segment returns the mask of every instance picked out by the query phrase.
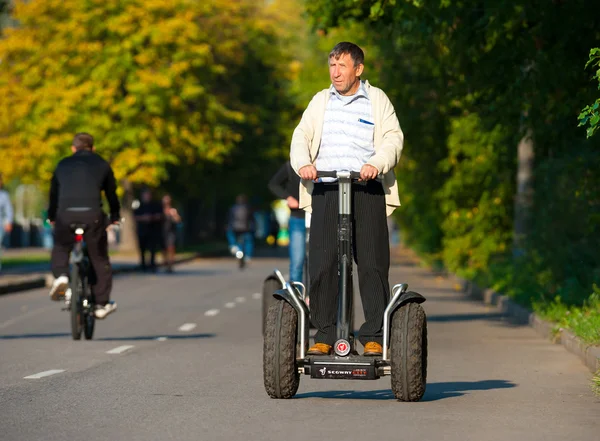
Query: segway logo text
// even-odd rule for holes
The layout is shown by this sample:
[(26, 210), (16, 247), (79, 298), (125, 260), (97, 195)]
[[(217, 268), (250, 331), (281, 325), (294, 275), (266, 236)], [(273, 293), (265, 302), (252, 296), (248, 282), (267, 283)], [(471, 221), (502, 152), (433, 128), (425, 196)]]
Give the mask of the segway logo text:
[(346, 376), (354, 374), (353, 373), (353, 371), (349, 370), (333, 370), (331, 369), (327, 370), (327, 368), (321, 368), (323, 369), (319, 369), (319, 373), (323, 376), (330, 375), (334, 376), (337, 375), (342, 375)]

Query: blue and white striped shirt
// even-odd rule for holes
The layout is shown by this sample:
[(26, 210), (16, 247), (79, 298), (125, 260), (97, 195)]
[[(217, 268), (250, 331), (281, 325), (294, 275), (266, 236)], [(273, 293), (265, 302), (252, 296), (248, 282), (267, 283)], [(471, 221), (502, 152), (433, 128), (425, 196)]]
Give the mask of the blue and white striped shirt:
[(351, 96), (341, 96), (332, 85), (330, 89), (330, 94), (325, 113), (320, 147), (316, 162), (316, 170), (332, 170), (359, 171), (375, 153), (374, 142), (374, 125), (371, 102), (362, 80), (357, 93)]

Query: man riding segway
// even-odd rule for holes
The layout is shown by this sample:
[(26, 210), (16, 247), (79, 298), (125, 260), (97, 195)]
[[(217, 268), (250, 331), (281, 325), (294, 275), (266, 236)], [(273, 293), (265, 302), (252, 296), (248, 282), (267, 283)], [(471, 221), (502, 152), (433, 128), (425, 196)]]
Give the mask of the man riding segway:
[[(292, 166), (302, 179), (299, 198), (299, 207), (312, 213), (309, 242), (310, 306), (305, 303), (301, 287), (289, 282), (273, 293), (275, 301), (269, 308), (265, 321), (263, 349), (263, 376), (266, 393), (274, 399), (289, 399), (297, 392), (301, 375), (309, 375), (312, 379), (343, 380), (375, 380), (389, 375), (395, 397), (402, 402), (420, 401), (425, 391), (427, 368), (427, 326), (425, 313), (421, 305), (426, 299), (418, 293), (409, 291), (406, 283), (396, 284), (390, 292), (388, 277), (390, 261), (387, 218), (399, 204), (396, 181), (393, 170), (399, 159), (403, 143), (403, 136), (393, 107), (386, 95), (360, 78), (364, 67), (362, 50), (353, 43), (339, 43), (329, 55), (331, 87), (320, 92), (312, 99), (293, 135), (290, 158)], [(366, 321), (360, 329), (358, 338), (365, 348), (361, 356), (354, 348), (352, 269), (353, 261), (357, 262), (360, 292)], [(309, 349), (309, 321), (317, 328), (314, 345)]]
[[(307, 355), (329, 355), (335, 342), (337, 275), (337, 214), (338, 186), (333, 178), (317, 180), (317, 170), (344, 170), (360, 172), (361, 183), (353, 184), (354, 240), (354, 254), (358, 269), (360, 291), (366, 320), (360, 329), (359, 338), (365, 349), (364, 356), (378, 356), (382, 354), (382, 329), (384, 312), (389, 298), (389, 244), (386, 218), (400, 205), (396, 181), (393, 170), (399, 160), (403, 145), (403, 135), (393, 106), (384, 92), (360, 79), (364, 69), (364, 55), (362, 50), (353, 43), (343, 42), (335, 46), (329, 56), (329, 69), (332, 85), (314, 96), (293, 134), (290, 157), (292, 166), (303, 180), (300, 189), (300, 207), (312, 213), (309, 251), (311, 258), (309, 262), (311, 302), (311, 319), (317, 328), (316, 344), (309, 349)], [(381, 181), (375, 179), (381, 174)]]

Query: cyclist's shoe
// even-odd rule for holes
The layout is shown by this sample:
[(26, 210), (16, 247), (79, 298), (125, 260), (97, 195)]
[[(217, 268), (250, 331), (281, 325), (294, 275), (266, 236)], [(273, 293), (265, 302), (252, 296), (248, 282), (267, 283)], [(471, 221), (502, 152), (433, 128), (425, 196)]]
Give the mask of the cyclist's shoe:
[(69, 279), (66, 275), (62, 275), (55, 279), (52, 285), (49, 295), (51, 300), (56, 301), (60, 300), (61, 298), (65, 296), (66, 291), (69, 286)]
[(117, 306), (116, 302), (112, 301), (103, 306), (99, 305), (96, 306), (95, 313), (95, 317), (98, 319), (103, 319), (107, 316), (117, 310)]
[(237, 253), (241, 251), (239, 247), (234, 245), (230, 247), (230, 253), (235, 256), (237, 257)]
[(307, 353), (307, 355), (329, 355), (331, 352), (332, 346), (322, 343), (317, 343), (311, 347)]
[(383, 351), (382, 345), (376, 342), (367, 342), (364, 347), (364, 356), (381, 356)]
[(71, 288), (68, 288), (65, 292), (65, 298), (64, 296), (66, 308), (70, 306), (72, 293)]

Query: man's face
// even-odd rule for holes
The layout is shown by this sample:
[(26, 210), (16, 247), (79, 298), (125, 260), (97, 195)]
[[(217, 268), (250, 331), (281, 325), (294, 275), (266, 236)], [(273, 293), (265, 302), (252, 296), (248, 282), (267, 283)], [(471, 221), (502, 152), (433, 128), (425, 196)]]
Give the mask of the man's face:
[(142, 201), (145, 203), (149, 203), (152, 199), (152, 193), (149, 191), (144, 191), (142, 194)]
[(343, 54), (337, 59), (332, 56), (329, 60), (329, 67), (330, 79), (336, 90), (336, 91), (342, 95), (351, 95), (355, 93), (358, 88), (359, 82), (359, 78), (363, 71), (364, 67), (361, 63), (355, 66), (350, 54)]

